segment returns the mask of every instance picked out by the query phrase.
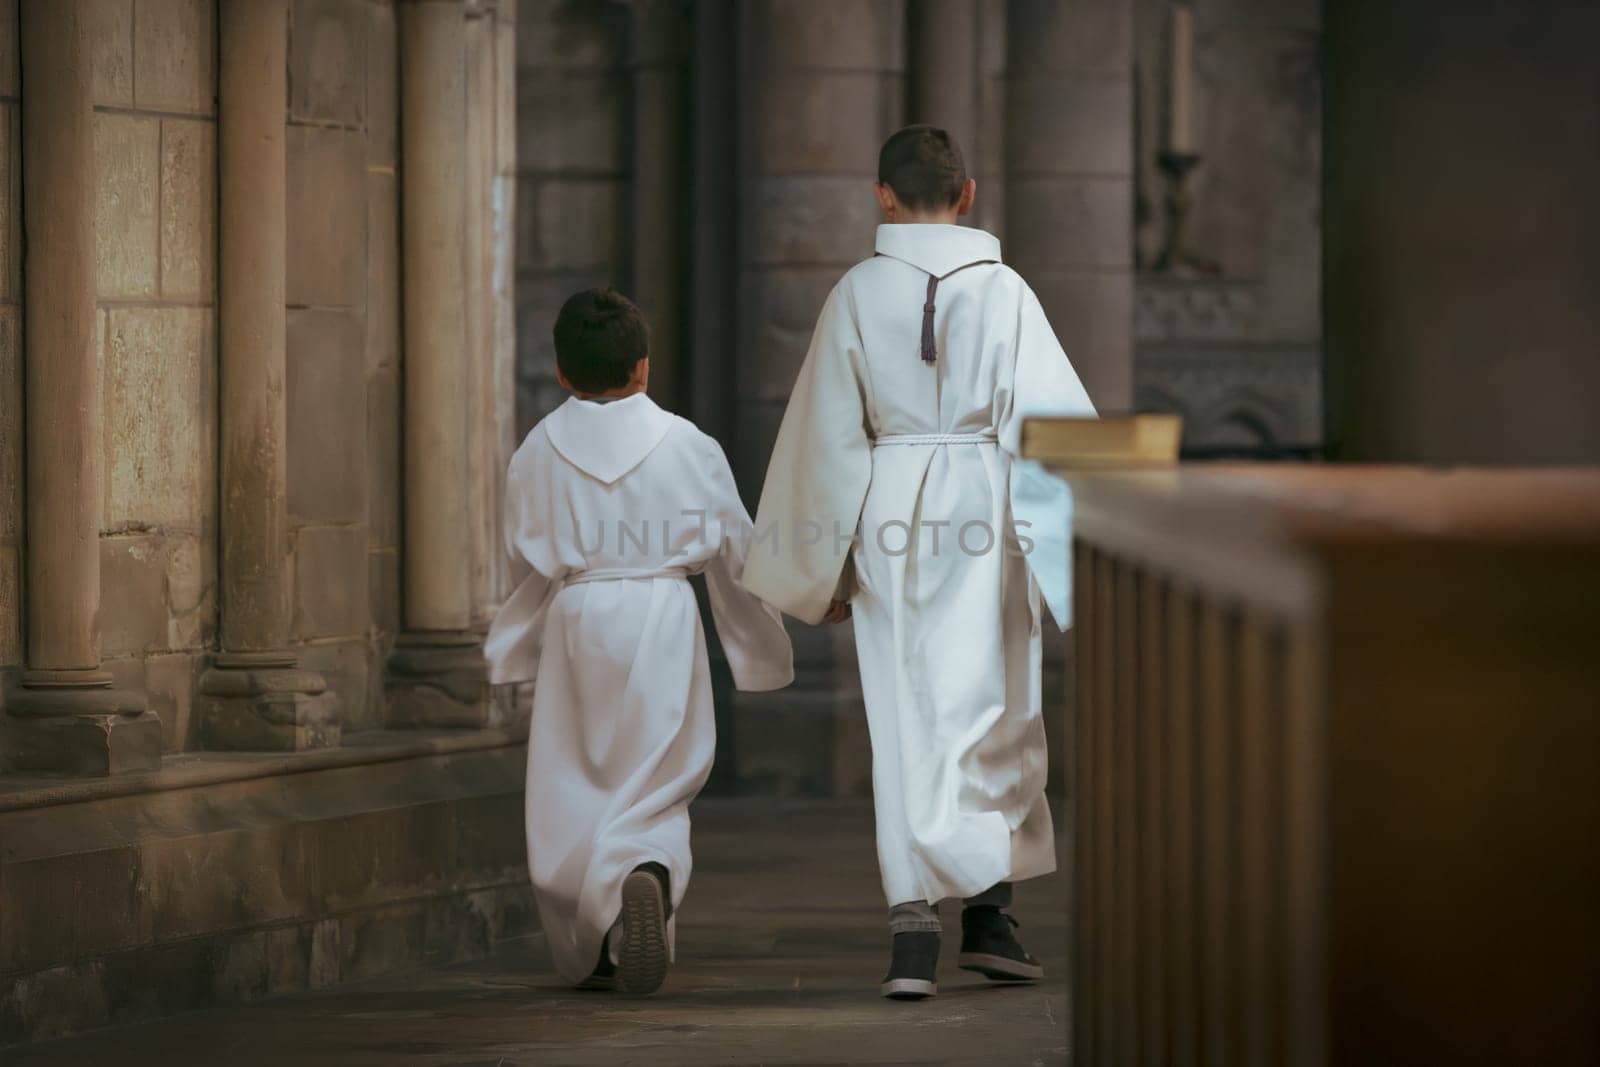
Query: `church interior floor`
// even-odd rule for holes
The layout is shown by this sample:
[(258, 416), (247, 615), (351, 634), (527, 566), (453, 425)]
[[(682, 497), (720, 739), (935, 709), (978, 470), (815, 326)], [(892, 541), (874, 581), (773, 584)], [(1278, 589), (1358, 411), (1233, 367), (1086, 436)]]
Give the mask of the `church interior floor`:
[(1025, 944), (1046, 966), (1048, 979), (1034, 986), (998, 987), (957, 968), (958, 907), (945, 905), (946, 938), (937, 999), (916, 1003), (890, 1002), (877, 996), (888, 945), (877, 879), (870, 806), (860, 803), (717, 799), (700, 801), (694, 811), (695, 876), (678, 920), (678, 959), (661, 992), (645, 998), (573, 991), (554, 977), (539, 937), (510, 943), (486, 961), (399, 974), (327, 991), (208, 1011), (6, 1052), (9, 1067), (55, 1064), (276, 1064), (374, 1067), (392, 1065), (787, 1064), (1057, 1064), (1067, 1060), (1067, 879), (1064, 872), (1019, 886), (1015, 909)]

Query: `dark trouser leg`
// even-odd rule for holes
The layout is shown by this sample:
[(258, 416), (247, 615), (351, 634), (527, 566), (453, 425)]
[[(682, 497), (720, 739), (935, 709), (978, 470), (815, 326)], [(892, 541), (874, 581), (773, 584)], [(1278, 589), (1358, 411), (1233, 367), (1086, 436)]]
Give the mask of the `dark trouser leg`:
[(941, 932), (942, 927), (936, 906), (920, 900), (896, 904), (889, 909), (889, 927), (892, 934), (912, 932)]
[(993, 907), (1002, 909), (1010, 907), (1013, 897), (1013, 885), (1009, 882), (1000, 882), (981, 893), (965, 899), (964, 904), (968, 907)]

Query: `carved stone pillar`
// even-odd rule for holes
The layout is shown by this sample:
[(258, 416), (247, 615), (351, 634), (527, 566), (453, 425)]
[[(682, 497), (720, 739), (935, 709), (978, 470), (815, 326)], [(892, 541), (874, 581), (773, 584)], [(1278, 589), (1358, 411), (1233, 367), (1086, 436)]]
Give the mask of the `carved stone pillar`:
[(1011, 0), (1008, 10), (1006, 177), (1007, 257), (1037, 293), (1054, 329), (1098, 408), (1104, 412), (1128, 411), (1132, 404), (1133, 371), (1132, 118), (1132, 7), (1123, 0), (1082, 0), (1068, 5), (1046, 0)]
[(1000, 235), (1004, 200), (1004, 86), (1006, 6), (991, 0), (907, 0), (907, 122), (934, 124), (948, 130), (961, 144), (969, 176), (978, 180), (978, 196), (973, 212), (961, 221)]
[[(781, 418), (824, 300), (843, 273), (872, 254), (880, 213), (872, 191), (881, 143), (903, 122), (906, 8), (902, 2), (834, 0), (822, 5), (791, 0), (746, 0), (737, 5), (738, 209), (735, 360), (736, 423), (731, 462), (745, 499), (755, 505)], [(866, 742), (850, 627), (795, 627), (796, 684), (779, 695), (736, 694), (736, 770), (746, 780), (776, 780), (782, 788), (853, 795), (860, 787)], [(760, 727), (739, 730), (746, 716)]]
[(979, 0), (908, 0), (908, 121), (936, 125), (949, 131), (970, 155), (977, 146), (979, 77)]
[(687, 367), (681, 356), (686, 250), (686, 166), (688, 87), (686, 59), (690, 30), (688, 8), (679, 0), (642, 0), (634, 6), (633, 87), (633, 296), (650, 324), (651, 397), (664, 408), (684, 414), (688, 409)]
[(290, 606), (287, 541), (285, 372), (286, 350), (286, 198), (287, 0), (223, 0), (219, 9), (220, 473), (221, 479), (220, 650), (200, 682), (200, 741), (205, 748), (299, 750), (339, 743), (335, 701), (318, 672), (302, 670), (289, 646)]
[(91, 67), (85, 29), (88, 0), (25, 0), (20, 9), (22, 85), (22, 149), (25, 244), (25, 333), (27, 665), (17, 690), (8, 695), (7, 763), (17, 770), (93, 775), (155, 769), (160, 763), (161, 726), (140, 692), (112, 688), (112, 676), (100, 664), (101, 389), (96, 349), (94, 212), (96, 189), (92, 127)]
[(386, 684), (390, 724), (404, 726), (480, 726), (488, 723), (491, 710), (481, 635), (474, 630), (472, 580), (474, 532), (469, 481), (473, 473), (468, 413), (477, 364), (468, 348), (468, 126), (468, 5), (462, 0), (409, 0), (399, 5), (403, 316), (404, 328), (404, 454), (403, 615), (405, 627), (390, 657)]
[(689, 200), (691, 221), (688, 323), (684, 336), (692, 352), (688, 414), (700, 428), (731, 447), (735, 436), (735, 324), (729, 310), (736, 307), (736, 221), (727, 207), (736, 197), (737, 47), (737, 0), (700, 0), (693, 7), (691, 83), (693, 136)]

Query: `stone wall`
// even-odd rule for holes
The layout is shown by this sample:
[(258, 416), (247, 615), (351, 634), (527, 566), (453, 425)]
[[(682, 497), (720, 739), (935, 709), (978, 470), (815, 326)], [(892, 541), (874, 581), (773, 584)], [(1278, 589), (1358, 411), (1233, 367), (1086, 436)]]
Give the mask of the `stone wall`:
[(107, 0), (91, 8), (90, 37), (94, 95), (94, 155), (98, 173), (95, 224), (102, 394), (101, 642), (105, 666), (124, 688), (145, 691), (162, 724), (165, 750), (189, 748), (195, 733), (189, 707), (202, 652), (212, 643), (217, 621), (216, 130), (216, 30), (214, 5), (206, 0)]
[[(489, 692), (480, 635), (505, 592), (500, 486), (513, 441), (512, 253), (516, 14), (513, 0), (30, 0), (0, 6), (0, 1045), (472, 956), (533, 928), (521, 831), (524, 749), (510, 694)], [(23, 264), (19, 186), (25, 163), (31, 256)], [(422, 368), (443, 388), (406, 390), (406, 375)], [(20, 328), (24, 303), (40, 324), (26, 353)], [(22, 109), (31, 118), (25, 157), (18, 134)], [(53, 595), (23, 596), (24, 574)]]
[[(147, 694), (169, 753), (198, 747), (192, 697), (208, 653), (219, 648), (219, 465), (218, 0), (98, 0), (84, 8), (94, 100), (96, 311), (102, 386), (101, 653), (119, 688)], [(402, 330), (397, 11), (395, 0), (291, 0), (287, 4), (285, 371), (289, 640), (303, 667), (320, 673), (337, 699), (344, 731), (383, 726), (385, 660), (402, 623)], [(503, 594), (506, 577), (498, 533), (501, 479), (513, 441), (513, 317), (511, 304), (516, 5), (465, 0), (468, 165), (464, 275), (471, 293), (463, 338), (472, 483), (466, 492), (473, 625), (484, 628)], [(17, 5), (5, 5), (0, 23), (0, 672), (23, 666), (23, 448)]]
[(483, 956), (504, 938), (524, 936), (537, 928), (522, 845), (522, 787), (526, 749), (503, 734), (432, 741), (391, 734), (383, 748), (237, 760), (226, 766), (171, 763), (154, 778), (155, 792), (117, 790), (115, 779), (64, 785), (0, 778), (0, 1057), (14, 1043), (281, 994), (305, 992), (400, 969)]
[(1600, 53), (1600, 7), (1582, 0), (1538, 4), (1425, 2), (1396, 5), (1354, 0), (1329, 6), (1328, 51), (1327, 298), (1330, 412), (1339, 456), (1353, 459), (1442, 463), (1600, 462), (1600, 426), (1594, 399), (1600, 392), (1600, 210), (1600, 95), (1596, 91), (1594, 56)]

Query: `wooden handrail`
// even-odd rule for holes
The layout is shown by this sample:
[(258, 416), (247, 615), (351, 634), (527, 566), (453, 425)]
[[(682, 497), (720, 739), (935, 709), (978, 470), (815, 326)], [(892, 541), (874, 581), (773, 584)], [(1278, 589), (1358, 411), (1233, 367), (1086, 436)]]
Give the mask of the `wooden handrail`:
[(1045, 460), (1074, 490), (1075, 605), (1072, 767), (1074, 894), (1073, 1047), (1078, 1064), (1590, 1063), (1600, 1061), (1600, 964), (1600, 773), (1600, 470), (1435, 470), (1415, 468), (1238, 465), (1132, 470), (1085, 469), (1058, 455)]

